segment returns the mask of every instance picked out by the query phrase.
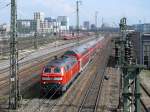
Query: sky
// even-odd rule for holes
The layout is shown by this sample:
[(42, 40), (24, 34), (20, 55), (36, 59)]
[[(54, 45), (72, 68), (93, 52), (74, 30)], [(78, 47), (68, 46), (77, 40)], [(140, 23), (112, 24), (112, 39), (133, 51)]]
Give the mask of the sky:
[[(127, 18), (127, 24), (136, 24), (140, 22), (141, 20), (141, 23), (150, 23), (150, 16), (149, 9), (150, 11), (149, 3), (150, 5), (150, 0), (81, 0), (80, 6), (80, 23), (82, 26), (83, 21), (90, 21), (90, 23), (94, 23), (95, 19), (95, 15), (94, 17), (96, 10), (98, 13), (98, 25), (100, 26), (102, 23), (102, 19), (103, 17), (103, 22), (109, 25), (113, 26), (117, 26), (120, 20), (120, 18), (125, 17)], [(76, 23), (76, 0), (17, 0), (17, 7), (18, 19), (32, 19), (33, 17), (33, 13), (36, 12), (44, 12), (46, 17), (54, 17), (54, 18), (58, 16), (68, 16), (70, 20), (70, 24), (75, 25)], [(10, 5), (6, 7), (4, 6), (9, 3), (10, 3), (10, 0), (0, 0), (0, 24), (4, 22), (9, 23), (10, 19)]]

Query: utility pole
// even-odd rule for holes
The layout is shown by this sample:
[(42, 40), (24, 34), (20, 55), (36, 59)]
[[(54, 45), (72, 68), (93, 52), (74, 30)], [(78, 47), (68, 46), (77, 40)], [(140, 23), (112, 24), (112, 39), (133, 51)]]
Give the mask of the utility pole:
[(9, 102), (9, 108), (12, 109), (17, 109), (17, 108), (19, 104), (19, 95), (20, 97), (19, 92), (19, 86), (18, 71), (18, 57), (17, 42), (17, 22), (16, 24), (17, 16), (17, 8), (16, 4), (17, 6), (16, 0), (11, 0), (11, 29), (10, 44), (10, 81), (9, 79), (10, 87)]
[(36, 21), (36, 28), (34, 34), (34, 49), (37, 49), (38, 47), (38, 43), (37, 30), (37, 22), (39, 21)]
[(102, 16), (102, 27), (101, 25), (102, 35), (103, 33), (103, 29), (104, 24), (103, 20), (104, 21)]
[(95, 22), (96, 30), (95, 28), (96, 38), (98, 38), (98, 29), (97, 20), (98, 12), (96, 10), (95, 15)]
[(77, 14), (76, 23), (76, 29), (77, 33), (78, 45), (79, 43), (79, 31), (80, 33), (79, 24), (79, 3), (82, 1), (76, 0), (76, 10)]

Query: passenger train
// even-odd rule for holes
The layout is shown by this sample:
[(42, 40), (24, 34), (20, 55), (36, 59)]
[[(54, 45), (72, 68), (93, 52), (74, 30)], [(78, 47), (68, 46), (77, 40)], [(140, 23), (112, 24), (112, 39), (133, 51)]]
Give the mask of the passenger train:
[(91, 41), (79, 46), (77, 46), (65, 52), (64, 54), (61, 58), (55, 59), (51, 61), (45, 66), (43, 68), (41, 75), (41, 83), (42, 91), (48, 91), (51, 89), (57, 90), (63, 92), (65, 92), (69, 86), (74, 80), (84, 69), (88, 64), (92, 58), (93, 58), (95, 54), (98, 49), (102, 48), (105, 42), (103, 41), (105, 41), (104, 37), (102, 37)]

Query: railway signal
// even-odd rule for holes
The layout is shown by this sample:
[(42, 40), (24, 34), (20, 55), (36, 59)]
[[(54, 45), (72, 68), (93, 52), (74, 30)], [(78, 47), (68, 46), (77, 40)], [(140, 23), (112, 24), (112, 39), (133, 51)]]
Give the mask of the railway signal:
[(119, 67), (121, 68), (122, 73), (120, 81), (122, 83), (119, 85), (123, 86), (121, 87), (122, 91), (120, 101), (123, 107), (123, 112), (131, 112), (136, 111), (134, 112), (139, 112), (141, 111), (140, 106), (140, 88), (139, 73), (143, 67), (139, 65), (136, 64), (133, 59), (132, 44), (132, 43), (127, 36), (127, 31), (126, 33), (127, 27), (126, 22), (126, 18), (122, 18), (120, 21), (120, 29), (121, 35), (120, 40), (116, 42), (118, 46), (117, 46), (116, 50), (119, 50), (117, 54), (119, 54), (120, 55), (115, 57), (119, 57), (118, 59), (119, 63)]

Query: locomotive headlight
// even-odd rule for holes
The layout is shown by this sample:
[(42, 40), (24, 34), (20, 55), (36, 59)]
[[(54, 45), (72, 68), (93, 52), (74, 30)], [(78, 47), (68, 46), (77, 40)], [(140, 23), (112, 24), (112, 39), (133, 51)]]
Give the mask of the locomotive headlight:
[(56, 80), (57, 81), (62, 80), (62, 77), (52, 78), (44, 77), (41, 79), (46, 81), (51, 80)]
[(44, 77), (42, 77), (42, 80), (49, 81), (47, 80), (52, 80), (52, 78)]
[(62, 77), (64, 74), (64, 70), (65, 69), (61, 68), (62, 73), (61, 74)]
[(55, 78), (52, 80), (62, 80), (62, 76), (61, 78)]

